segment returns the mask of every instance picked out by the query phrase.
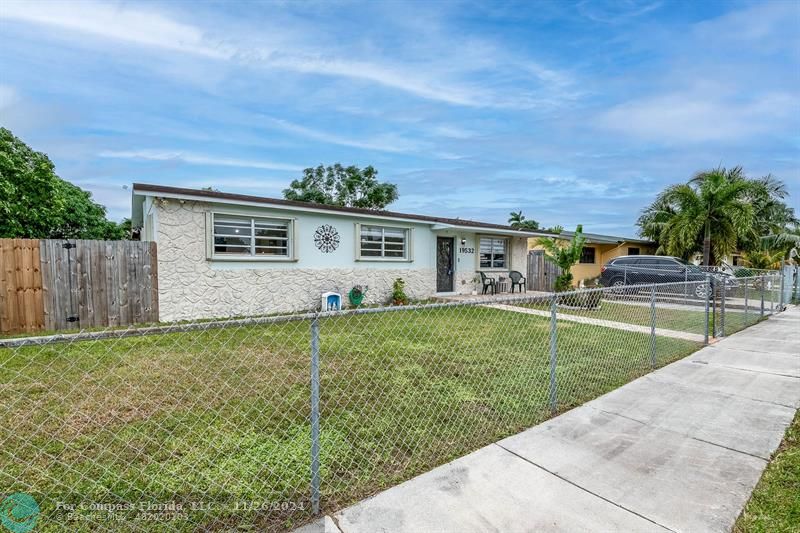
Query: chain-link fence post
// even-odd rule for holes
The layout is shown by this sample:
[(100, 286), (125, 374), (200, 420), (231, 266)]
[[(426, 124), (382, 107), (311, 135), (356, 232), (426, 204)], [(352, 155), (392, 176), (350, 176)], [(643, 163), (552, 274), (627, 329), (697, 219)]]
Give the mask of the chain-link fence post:
[(774, 315), (775, 309), (774, 280), (774, 276), (770, 275), (769, 287), (770, 311), (770, 315)]
[(723, 280), (721, 291), (720, 312), (720, 337), (725, 337), (726, 299), (726, 286)]
[(711, 285), (710, 280), (710, 275), (706, 273), (705, 289), (705, 296), (704, 314), (705, 318), (704, 331), (704, 344), (708, 345), (709, 341), (709, 332), (710, 310)]
[(748, 290), (749, 284), (749, 280), (745, 278), (744, 283), (744, 324), (746, 328), (749, 324), (749, 316), (748, 318), (749, 310)]
[(779, 307), (779, 311), (782, 311), (784, 307), (784, 302), (785, 280), (785, 268), (782, 262), (781, 264), (780, 275), (780, 288)]
[(717, 318), (718, 310), (717, 305), (716, 290), (714, 286), (710, 284), (708, 290), (711, 295), (711, 320), (710, 335), (713, 339), (717, 337)]
[(550, 363), (549, 386), (549, 400), (551, 411), (554, 415), (557, 410), (557, 385), (556, 376), (557, 354), (557, 310), (558, 296), (554, 294), (551, 301), (550, 341)]
[(765, 284), (765, 278), (763, 274), (759, 277), (760, 283), (760, 318), (763, 319), (765, 310), (764, 294)]
[(688, 305), (690, 296), (689, 294), (690, 288), (688, 282), (688, 273), (689, 269), (688, 268), (684, 268), (684, 301), (684, 305)]
[(651, 324), (650, 353), (652, 370), (655, 370), (657, 362), (656, 359), (656, 299), (655, 284), (651, 288), (650, 316)]
[(319, 513), (320, 507), (320, 434), (319, 390), (320, 386), (319, 367), (319, 352), (320, 348), (319, 329), (319, 321), (318, 317), (314, 317), (311, 323), (311, 494), (312, 510), (315, 515)]

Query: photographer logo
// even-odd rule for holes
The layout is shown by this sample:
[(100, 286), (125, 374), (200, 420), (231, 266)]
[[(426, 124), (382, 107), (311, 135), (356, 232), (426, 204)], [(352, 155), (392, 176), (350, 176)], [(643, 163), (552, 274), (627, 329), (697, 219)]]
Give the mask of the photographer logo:
[(40, 512), (39, 505), (33, 497), (25, 493), (13, 493), (3, 499), (0, 505), (0, 522), (6, 529), (12, 533), (26, 533), (32, 530), (35, 526), (38, 520)]

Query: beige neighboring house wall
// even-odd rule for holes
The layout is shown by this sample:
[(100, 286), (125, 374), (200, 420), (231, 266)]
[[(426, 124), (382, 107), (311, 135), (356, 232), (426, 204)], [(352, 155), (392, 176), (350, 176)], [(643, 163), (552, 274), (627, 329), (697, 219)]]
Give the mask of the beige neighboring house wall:
[[(615, 257), (630, 255), (630, 248), (638, 248), (640, 255), (647, 255), (655, 253), (655, 248), (647, 243), (623, 240), (621, 243), (604, 243), (588, 241), (583, 249), (590, 248), (595, 248), (595, 257), (593, 263), (578, 263), (571, 268), (571, 272), (573, 276), (573, 286), (579, 286), (582, 280), (591, 280), (600, 276), (601, 272), (601, 267)], [(533, 238), (528, 240), (529, 250), (539, 250), (543, 248), (537, 244), (538, 239)]]

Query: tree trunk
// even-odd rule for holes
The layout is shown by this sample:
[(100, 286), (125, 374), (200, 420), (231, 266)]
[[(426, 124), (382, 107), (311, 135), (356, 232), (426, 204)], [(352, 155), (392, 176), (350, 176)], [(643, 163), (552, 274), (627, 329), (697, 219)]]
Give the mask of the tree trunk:
[(704, 232), (703, 249), (703, 266), (709, 266), (710, 264), (711, 240), (710, 221), (706, 221), (705, 226)]

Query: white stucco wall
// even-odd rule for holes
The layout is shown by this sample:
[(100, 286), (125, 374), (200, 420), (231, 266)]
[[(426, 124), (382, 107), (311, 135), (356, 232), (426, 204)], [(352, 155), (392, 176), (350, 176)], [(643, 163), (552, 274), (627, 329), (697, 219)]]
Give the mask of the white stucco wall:
[[(145, 224), (143, 239), (158, 241), (160, 320), (165, 321), (271, 314), (318, 309), (321, 293), (331, 290), (342, 293), (347, 304), (346, 293), (355, 285), (369, 286), (365, 301), (369, 304), (389, 302), (393, 280), (400, 277), (406, 281), (406, 293), (410, 298), (419, 299), (433, 296), (436, 290), (435, 248), (437, 235), (454, 237), (456, 247), (455, 292), (469, 294), (474, 288), (472, 280), (478, 267), (478, 235), (467, 232), (432, 232), (429, 225), (410, 222), (383, 222), (344, 215), (287, 211), (271, 208), (240, 207), (170, 199), (157, 199), (145, 205)], [(207, 255), (208, 234), (205, 214), (209, 211), (291, 218), (295, 219), (296, 259), (290, 262), (208, 260)], [(412, 261), (359, 261), (355, 255), (357, 223), (407, 227), (412, 233)], [(323, 253), (314, 246), (313, 232), (323, 223), (336, 227), (340, 237), (339, 247), (331, 253)], [(514, 237), (511, 241), (511, 268), (525, 273), (527, 244), (526, 238)], [(507, 268), (492, 275), (503, 275)]]

